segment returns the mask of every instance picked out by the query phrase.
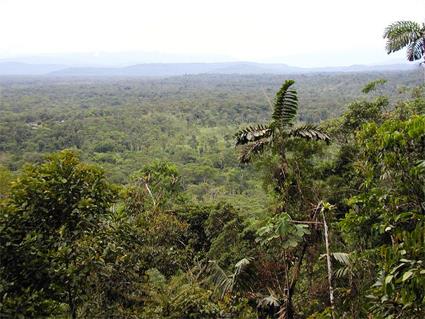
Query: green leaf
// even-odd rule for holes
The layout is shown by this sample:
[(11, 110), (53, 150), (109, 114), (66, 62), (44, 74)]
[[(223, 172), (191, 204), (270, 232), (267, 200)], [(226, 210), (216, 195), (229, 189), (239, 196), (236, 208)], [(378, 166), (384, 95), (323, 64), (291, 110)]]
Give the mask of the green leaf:
[(295, 118), (298, 108), (298, 104), (297, 91), (289, 89), (295, 82), (292, 80), (287, 80), (282, 86), (276, 95), (276, 99), (274, 107), (274, 111), (272, 117), (275, 123), (278, 127), (290, 125)]
[(385, 284), (389, 284), (392, 280), (393, 279), (393, 275), (390, 275), (386, 276), (385, 280)]
[(402, 280), (403, 282), (409, 279), (413, 274), (413, 272), (409, 270), (408, 272), (407, 270), (407, 272), (403, 274)]

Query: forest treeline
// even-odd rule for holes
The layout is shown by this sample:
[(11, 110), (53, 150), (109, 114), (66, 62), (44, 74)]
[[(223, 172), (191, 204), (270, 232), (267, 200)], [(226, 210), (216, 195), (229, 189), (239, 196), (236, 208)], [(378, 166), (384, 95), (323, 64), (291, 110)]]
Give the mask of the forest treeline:
[(2, 317), (98, 318), (421, 318), (425, 316), (425, 95), (420, 73), (390, 73), (386, 74), (346, 74), (293, 76), (295, 83), (281, 76), (192, 76), (153, 80), (27, 79), (1, 79), (0, 163), (0, 313)]

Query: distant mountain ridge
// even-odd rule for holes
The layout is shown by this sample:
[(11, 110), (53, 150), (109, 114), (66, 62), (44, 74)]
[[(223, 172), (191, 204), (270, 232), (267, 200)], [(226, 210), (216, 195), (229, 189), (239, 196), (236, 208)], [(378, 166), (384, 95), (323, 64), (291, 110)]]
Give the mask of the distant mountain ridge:
[(225, 62), (223, 63), (156, 63), (140, 64), (119, 68), (106, 68), (92, 67), (84, 68), (78, 67), (69, 68), (52, 72), (51, 75), (78, 76), (163, 76), (174, 76), (190, 74), (241, 74), (286, 73), (303, 73), (303, 69), (282, 64), (272, 64), (274, 65), (246, 62)]
[(0, 75), (44, 75), (53, 72), (61, 70), (68, 67), (66, 65), (46, 64), (31, 64), (19, 62), (4, 62), (0, 64)]
[(118, 76), (122, 77), (165, 76), (174, 76), (192, 74), (301, 74), (305, 73), (340, 72), (369, 72), (390, 71), (413, 70), (419, 66), (415, 64), (367, 65), (358, 65), (338, 67), (306, 68), (290, 66), (285, 64), (274, 64), (247, 62), (194, 63), (152, 63), (138, 64), (125, 67), (85, 67), (50, 64), (32, 64), (16, 62), (0, 62), (0, 75), (33, 75), (56, 76), (75, 76), (82, 77), (87, 76), (94, 77), (98, 76), (111, 77)]

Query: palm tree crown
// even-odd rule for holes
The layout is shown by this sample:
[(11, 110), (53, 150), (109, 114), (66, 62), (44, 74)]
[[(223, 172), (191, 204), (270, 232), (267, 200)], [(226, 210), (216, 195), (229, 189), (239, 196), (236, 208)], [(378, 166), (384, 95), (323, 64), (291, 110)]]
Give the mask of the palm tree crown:
[(421, 24), (411, 21), (398, 21), (389, 25), (385, 30), (384, 35), (384, 39), (387, 39), (386, 48), (388, 54), (398, 51), (407, 46), (407, 58), (409, 61), (413, 61), (421, 59), (424, 55), (425, 43), (425, 24)]
[(287, 139), (292, 138), (302, 138), (312, 140), (322, 140), (327, 142), (331, 141), (328, 135), (315, 125), (311, 124), (305, 124), (294, 128), (294, 123), (298, 109), (298, 101), (297, 92), (291, 87), (295, 82), (292, 80), (286, 80), (276, 95), (273, 107), (272, 121), (267, 125), (258, 125), (245, 128), (236, 133), (236, 146), (243, 146), (240, 158), (241, 163), (246, 163), (250, 162), (253, 156), (261, 153), (268, 148), (272, 148), (282, 157), (284, 157), (284, 146)]

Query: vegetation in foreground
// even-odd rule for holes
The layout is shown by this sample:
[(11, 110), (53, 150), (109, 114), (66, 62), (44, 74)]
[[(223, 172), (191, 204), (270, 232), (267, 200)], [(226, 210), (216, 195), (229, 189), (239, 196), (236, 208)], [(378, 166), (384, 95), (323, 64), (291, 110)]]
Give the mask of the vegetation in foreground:
[[(99, 166), (82, 162), (77, 152), (68, 150), (52, 154), (40, 162), (24, 166), (16, 176), (4, 167), (1, 171), (0, 242), (0, 278), (1, 312), (3, 317), (62, 317), (68, 315), (74, 318), (331, 318), (422, 318), (425, 314), (424, 219), (425, 207), (425, 102), (420, 89), (411, 90), (412, 97), (395, 103), (378, 92), (381, 81), (368, 85), (369, 97), (351, 102), (342, 116), (322, 123), (320, 127), (309, 124), (294, 125), (298, 108), (297, 92), (290, 81), (284, 84), (274, 100), (271, 121), (236, 132), (236, 143), (242, 146), (240, 161), (254, 166), (268, 200), (263, 214), (251, 214), (234, 207), (232, 203), (195, 200), (187, 189), (176, 165), (162, 161), (155, 161), (134, 173), (125, 185), (111, 184)], [(326, 256), (331, 260), (331, 270), (326, 261)], [(325, 245), (325, 234), (330, 245)]]

